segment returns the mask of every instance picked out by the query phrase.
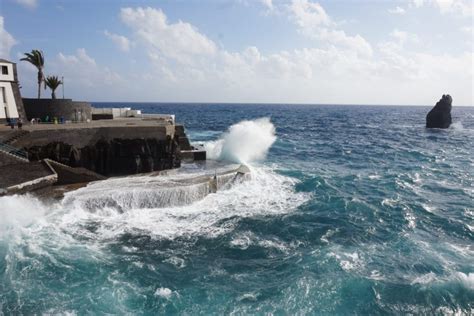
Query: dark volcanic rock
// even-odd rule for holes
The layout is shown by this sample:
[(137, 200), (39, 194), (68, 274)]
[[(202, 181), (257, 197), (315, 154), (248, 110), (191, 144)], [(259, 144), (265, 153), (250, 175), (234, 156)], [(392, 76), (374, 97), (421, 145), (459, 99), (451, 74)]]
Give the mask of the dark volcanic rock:
[(452, 104), (452, 97), (449, 95), (443, 95), (441, 99), (436, 104), (432, 110), (427, 114), (426, 119), (426, 128), (449, 128), (452, 122), (451, 114)]
[(83, 167), (105, 176), (114, 176), (136, 174), (175, 168), (180, 166), (179, 146), (177, 140), (167, 136), (167, 140), (160, 140), (155, 138), (139, 139), (125, 139), (99, 140), (94, 144), (79, 148), (63, 142), (53, 142), (43, 146), (35, 146), (28, 148), (29, 156), (30, 160), (37, 160), (48, 158), (72, 167)]

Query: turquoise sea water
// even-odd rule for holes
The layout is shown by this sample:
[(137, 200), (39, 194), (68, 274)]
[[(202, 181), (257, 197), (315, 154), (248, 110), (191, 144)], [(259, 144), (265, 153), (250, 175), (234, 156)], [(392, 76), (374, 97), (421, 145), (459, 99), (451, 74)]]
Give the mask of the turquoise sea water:
[[(453, 127), (446, 130), (426, 130), (423, 123), (429, 107), (190, 104), (122, 104), (117, 105), (140, 108), (149, 113), (175, 113), (178, 121), (185, 124), (191, 140), (208, 148), (211, 158), (248, 162), (252, 170), (252, 178), (200, 199), (192, 190), (180, 194), (187, 199), (162, 201), (163, 191), (148, 177), (114, 179), (68, 194), (64, 200), (49, 206), (29, 196), (0, 197), (0, 314), (189, 314), (276, 314), (281, 315), (446, 313), (473, 314), (474, 305), (474, 108), (453, 107)], [(199, 174), (206, 171), (204, 166), (188, 165), (185, 173)], [(252, 153), (264, 153), (271, 144), (264, 160)]]

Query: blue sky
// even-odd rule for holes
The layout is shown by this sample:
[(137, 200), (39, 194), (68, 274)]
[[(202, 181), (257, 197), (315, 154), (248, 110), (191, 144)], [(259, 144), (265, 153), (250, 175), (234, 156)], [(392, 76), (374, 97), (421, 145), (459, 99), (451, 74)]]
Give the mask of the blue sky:
[(445, 93), (451, 93), (456, 105), (473, 105), (473, 2), (469, 0), (407, 0), (379, 1), (333, 0), (329, 1), (299, 0), (128, 1), (0, 0), (0, 57), (17, 62), (23, 95), (34, 96), (36, 89), (36, 70), (26, 63), (19, 61), (23, 53), (35, 49), (43, 49), (46, 59), (45, 74), (64, 76), (66, 97), (87, 101), (226, 102), (393, 104), (433, 104)]

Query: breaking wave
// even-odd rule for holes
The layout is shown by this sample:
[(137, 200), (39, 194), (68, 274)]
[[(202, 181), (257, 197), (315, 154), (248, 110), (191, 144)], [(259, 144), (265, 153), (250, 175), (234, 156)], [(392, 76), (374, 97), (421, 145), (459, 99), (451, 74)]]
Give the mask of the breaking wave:
[(204, 147), (207, 153), (208, 159), (231, 161), (237, 163), (248, 163), (264, 159), (269, 149), (276, 140), (275, 129), (269, 118), (262, 118), (254, 120), (245, 120), (231, 126), (218, 140), (205, 143)]
[[(237, 218), (281, 214), (293, 211), (309, 198), (308, 194), (294, 192), (294, 186), (297, 181), (291, 178), (280, 175), (265, 167), (251, 169), (251, 176), (234, 182), (215, 193), (210, 194), (206, 183), (169, 187), (169, 177), (159, 177), (147, 176), (111, 179), (91, 184), (84, 188), (67, 193), (60, 203), (47, 207), (34, 198), (18, 196), (0, 198), (0, 202), (6, 202), (15, 214), (32, 214), (23, 212), (34, 209), (41, 213), (50, 210), (49, 221), (41, 221), (41, 225), (54, 225), (73, 236), (89, 236), (94, 239), (103, 240), (113, 239), (125, 233), (141, 232), (159, 238), (172, 239), (179, 236), (202, 235), (212, 237), (231, 230)], [(7, 221), (13, 225), (17, 222), (23, 222), (25, 217), (29, 219), (28, 225), (34, 224), (35, 216), (26, 215)], [(94, 232), (91, 236), (91, 227), (94, 227)]]

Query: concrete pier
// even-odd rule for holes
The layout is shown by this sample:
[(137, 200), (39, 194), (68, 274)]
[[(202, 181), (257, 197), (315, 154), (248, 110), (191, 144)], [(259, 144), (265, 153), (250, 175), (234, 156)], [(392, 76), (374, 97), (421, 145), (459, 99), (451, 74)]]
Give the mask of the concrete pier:
[[(0, 180), (0, 188), (6, 188), (14, 183), (19, 184), (25, 179), (36, 174), (29, 168), (22, 168), (20, 164), (32, 166), (37, 162), (49, 162), (56, 174), (56, 182), (60, 184), (68, 184), (86, 182), (104, 179), (113, 176), (123, 176), (171, 169), (180, 167), (182, 159), (182, 150), (186, 159), (190, 159), (188, 152), (193, 150), (181, 125), (163, 119), (119, 118), (112, 120), (101, 120), (84, 123), (56, 124), (25, 124), (21, 131), (5, 126), (0, 126), (0, 166), (10, 168), (11, 172), (2, 174), (3, 184)], [(199, 159), (205, 159), (205, 153), (192, 154)]]

